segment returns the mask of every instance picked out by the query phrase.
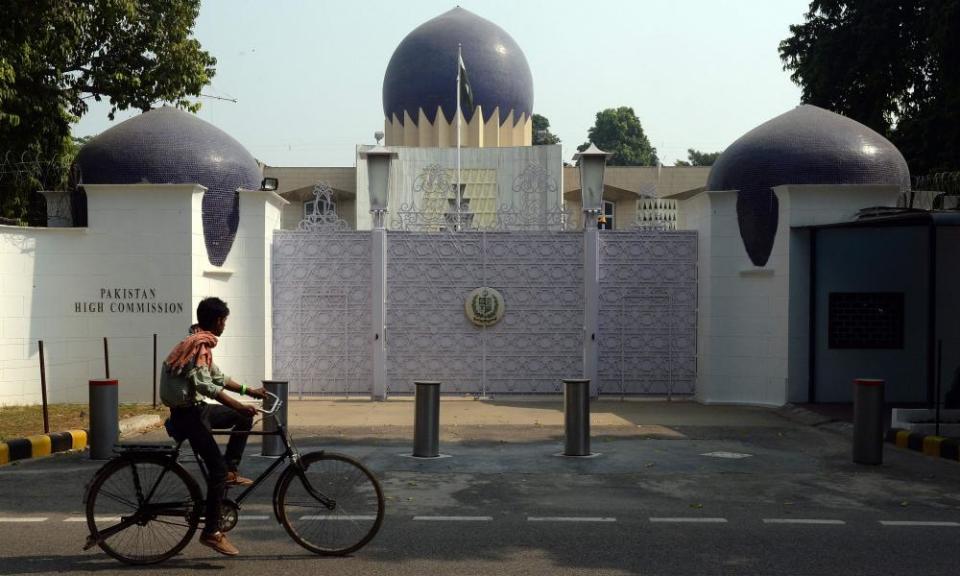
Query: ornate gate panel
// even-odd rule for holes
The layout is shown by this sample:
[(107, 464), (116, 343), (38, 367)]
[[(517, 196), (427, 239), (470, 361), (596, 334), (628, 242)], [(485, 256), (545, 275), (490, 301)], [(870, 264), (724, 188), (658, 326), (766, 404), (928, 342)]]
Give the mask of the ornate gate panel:
[(697, 236), (695, 231), (652, 231), (601, 232), (600, 239), (600, 333), (599, 393), (604, 394), (635, 395), (644, 394), (672, 396), (693, 394), (696, 375), (697, 291)]
[(273, 264), (273, 378), (290, 380), (292, 392), (302, 395), (370, 395), (372, 382), (371, 351), (369, 340), (371, 305), (370, 301), (371, 241), (370, 232), (340, 231), (319, 234), (315, 231), (276, 231), (274, 235)]
[[(387, 362), (388, 392), (409, 393), (415, 380), (442, 380), (444, 391), (484, 395), (488, 393), (532, 393), (559, 392), (559, 379), (582, 374), (582, 234), (558, 232), (476, 232), (439, 234), (391, 232), (388, 243)], [(465, 301), (470, 291), (483, 286), (493, 287), (502, 294), (506, 309), (502, 321), (489, 327), (474, 326), (465, 314)]]

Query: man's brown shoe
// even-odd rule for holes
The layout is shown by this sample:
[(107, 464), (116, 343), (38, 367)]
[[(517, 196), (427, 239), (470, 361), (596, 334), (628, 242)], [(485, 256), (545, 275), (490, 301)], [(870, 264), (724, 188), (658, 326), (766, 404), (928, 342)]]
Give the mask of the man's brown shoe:
[(228, 556), (235, 556), (239, 555), (239, 550), (227, 540), (226, 536), (221, 532), (217, 532), (212, 534), (201, 534), (199, 541), (201, 544), (209, 547), (221, 554)]
[(253, 480), (240, 476), (236, 471), (232, 471), (227, 473), (226, 481), (226, 485), (231, 486), (248, 486), (253, 484)]

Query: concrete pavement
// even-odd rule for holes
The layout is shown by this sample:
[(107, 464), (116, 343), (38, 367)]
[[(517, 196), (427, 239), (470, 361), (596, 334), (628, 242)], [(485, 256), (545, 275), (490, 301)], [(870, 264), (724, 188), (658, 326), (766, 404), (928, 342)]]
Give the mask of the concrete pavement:
[[(838, 574), (956, 574), (955, 542), (960, 530), (960, 466), (886, 445), (883, 466), (858, 466), (851, 462), (848, 436), (781, 417), (778, 409), (702, 405), (690, 402), (600, 401), (594, 404), (594, 450), (603, 455), (589, 460), (556, 457), (562, 446), (562, 401), (558, 398), (503, 400), (444, 399), (441, 408), (444, 459), (408, 459), (412, 444), (413, 401), (405, 398), (376, 404), (365, 400), (307, 400), (290, 402), (290, 427), (302, 452), (323, 448), (357, 456), (380, 478), (388, 503), (383, 532), (352, 558), (320, 559), (296, 547), (272, 518), (269, 481), (242, 509), (240, 523), (231, 536), (244, 555), (227, 560), (194, 543), (179, 557), (146, 573), (184, 574), (203, 568), (246, 574), (293, 571), (299, 574), (545, 574), (689, 574), (831, 576)], [(83, 484), (102, 463), (89, 461), (82, 452), (0, 469), (0, 574), (50, 574), (79, 570), (121, 575), (126, 569), (96, 550), (83, 553)], [(269, 465), (253, 438), (241, 470), (254, 477)], [(166, 441), (161, 432), (153, 431), (132, 441)], [(55, 533), (58, 537), (36, 548), (43, 535)]]

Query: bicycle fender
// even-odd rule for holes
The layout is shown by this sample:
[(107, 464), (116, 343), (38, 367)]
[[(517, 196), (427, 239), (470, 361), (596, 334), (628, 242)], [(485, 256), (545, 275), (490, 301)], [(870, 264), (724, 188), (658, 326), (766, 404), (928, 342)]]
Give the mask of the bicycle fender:
[(272, 500), (274, 513), (275, 518), (278, 524), (282, 524), (281, 517), (281, 512), (279, 502), (279, 494), (281, 486), (289, 475), (296, 473), (294, 469), (295, 464), (291, 462), (281, 473), (276, 482), (274, 487)]

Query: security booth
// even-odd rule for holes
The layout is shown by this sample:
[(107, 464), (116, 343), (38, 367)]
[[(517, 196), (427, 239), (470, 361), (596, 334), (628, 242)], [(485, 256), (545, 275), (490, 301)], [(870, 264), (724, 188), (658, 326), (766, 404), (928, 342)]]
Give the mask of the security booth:
[(866, 214), (851, 222), (809, 227), (810, 257), (810, 317), (809, 402), (844, 403), (852, 401), (854, 379), (868, 377), (886, 381), (886, 401), (890, 404), (935, 406), (937, 402), (960, 403), (960, 282), (960, 261), (956, 253), (960, 243), (960, 211), (883, 210), (874, 215)]

